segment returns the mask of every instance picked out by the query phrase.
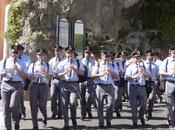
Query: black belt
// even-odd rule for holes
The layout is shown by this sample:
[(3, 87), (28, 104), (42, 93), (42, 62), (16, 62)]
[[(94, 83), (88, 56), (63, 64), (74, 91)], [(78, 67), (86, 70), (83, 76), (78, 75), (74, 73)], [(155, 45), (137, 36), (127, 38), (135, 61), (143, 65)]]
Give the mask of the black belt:
[(116, 83), (120, 83), (120, 81), (113, 81)]
[(43, 82), (42, 83), (34, 82), (33, 82), (32, 83), (41, 85), (42, 84), (48, 84)]
[(155, 81), (147, 80), (146, 81), (146, 82), (153, 83), (155, 83)]
[(113, 84), (106, 84), (98, 83), (98, 85), (108, 86)]
[(175, 83), (175, 80), (165, 80), (171, 83)]
[(61, 82), (72, 83), (78, 83), (78, 81), (68, 81), (64, 80)]
[(140, 86), (140, 84), (131, 84), (131, 86)]
[(131, 84), (131, 86), (134, 86), (145, 87), (145, 85), (141, 86), (140, 84)]
[(5, 81), (3, 82), (12, 83), (22, 83), (22, 81), (15, 81), (7, 80), (9, 81)]

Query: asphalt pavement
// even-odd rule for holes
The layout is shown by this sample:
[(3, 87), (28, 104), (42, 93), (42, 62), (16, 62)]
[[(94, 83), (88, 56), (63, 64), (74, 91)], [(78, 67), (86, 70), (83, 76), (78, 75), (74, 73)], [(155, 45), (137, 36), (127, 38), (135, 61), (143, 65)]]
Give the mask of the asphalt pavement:
[[(159, 129), (157, 130), (164, 129), (168, 129), (166, 115), (166, 107), (165, 102), (161, 103), (156, 103), (154, 108), (152, 120), (146, 121), (146, 123), (143, 127), (143, 124), (142, 126), (139, 119), (138, 121), (138, 129)], [(127, 102), (126, 102), (124, 103), (123, 104), (123, 110), (121, 113), (122, 118), (117, 118), (116, 115), (116, 113), (113, 114), (114, 117), (112, 121), (111, 120), (112, 128), (105, 128), (110, 130), (125, 129), (132, 129), (131, 113), (131, 109), (129, 107)], [(78, 107), (77, 110), (77, 123), (78, 125), (76, 129), (79, 130), (98, 130), (98, 124), (97, 113), (95, 108), (92, 108), (93, 117), (94, 118), (90, 120), (90, 119), (81, 120), (80, 117), (80, 107)], [(61, 130), (63, 126), (63, 119), (59, 119), (55, 120), (50, 119), (51, 115), (50, 105), (50, 101), (48, 101), (48, 106), (47, 104), (48, 112), (48, 123), (46, 127), (43, 127), (42, 122), (42, 116), (39, 110), (38, 117), (39, 126), (40, 130)], [(32, 130), (32, 125), (30, 109), (29, 102), (27, 101), (25, 101), (26, 111), (27, 115), (25, 120), (21, 120), (20, 125), (20, 129), (23, 130)], [(0, 101), (0, 130), (3, 130), (3, 120), (2, 105), (2, 101)], [(70, 119), (69, 125), (70, 123), (70, 129), (73, 129), (72, 124)], [(105, 116), (105, 111), (104, 114)]]

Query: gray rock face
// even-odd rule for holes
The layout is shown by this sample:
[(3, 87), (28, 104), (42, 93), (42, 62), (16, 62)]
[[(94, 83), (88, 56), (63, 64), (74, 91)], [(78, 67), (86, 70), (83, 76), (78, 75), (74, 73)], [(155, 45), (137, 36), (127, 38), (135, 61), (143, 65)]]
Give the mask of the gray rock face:
[[(128, 48), (133, 49), (133, 47), (142, 45), (145, 38), (145, 36), (142, 32), (138, 32), (139, 30), (139, 26), (137, 27), (137, 31), (135, 32), (132, 31), (132, 27), (130, 25), (138, 11), (144, 0), (48, 0), (47, 7), (46, 9), (39, 8), (39, 4), (37, 0), (30, 1), (32, 0), (25, 0), (26, 4), (25, 5), (23, 16), (23, 24), (24, 22), (23, 34), (19, 40), (20, 43), (24, 43), (24, 45), (29, 51), (32, 55), (37, 48), (42, 47), (49, 49), (50, 54), (53, 53), (53, 47), (56, 43), (56, 24), (57, 14), (60, 18), (64, 17), (68, 19), (72, 18), (75, 19), (79, 19), (83, 21), (85, 25), (85, 30), (91, 30), (93, 35), (93, 39), (97, 40), (102, 39), (107, 40), (104, 38), (113, 39), (108, 43), (113, 45), (116, 50), (118, 45), (123, 45), (122, 48)], [(125, 45), (129, 43), (129, 46)]]

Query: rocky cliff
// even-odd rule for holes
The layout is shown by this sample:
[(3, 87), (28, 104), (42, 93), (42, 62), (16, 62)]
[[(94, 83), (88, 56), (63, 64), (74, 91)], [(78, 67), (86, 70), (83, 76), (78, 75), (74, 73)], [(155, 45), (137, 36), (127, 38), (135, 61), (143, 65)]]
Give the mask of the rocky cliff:
[[(91, 31), (93, 36), (89, 39), (87, 39), (91, 45), (95, 47), (100, 46), (99, 44), (102, 44), (108, 48), (112, 48), (112, 50), (116, 50), (121, 51), (122, 49), (131, 50), (137, 48), (141, 48), (144, 50), (151, 47), (155, 48), (159, 47), (160, 49), (169, 47), (171, 42), (173, 42), (174, 38), (175, 31), (175, 15), (174, 0), (166, 0), (168, 1), (160, 0), (48, 0), (47, 5), (45, 9), (41, 9), (39, 6), (39, 0), (14, 0), (11, 4), (11, 8), (9, 17), (11, 17), (15, 14), (15, 9), (18, 8), (20, 17), (16, 21), (16, 23), (9, 22), (9, 28), (14, 24), (18, 23), (19, 27), (18, 35), (14, 37), (16, 30), (10, 29), (7, 32), (7, 36), (9, 41), (23, 43), (26, 48), (27, 48), (31, 54), (36, 48), (40, 47), (49, 48), (49, 52), (53, 51), (53, 47), (56, 43), (56, 23), (57, 17), (62, 18), (64, 17), (68, 19), (78, 19), (82, 20), (85, 26), (85, 30)], [(12, 33), (14, 35), (8, 35)]]

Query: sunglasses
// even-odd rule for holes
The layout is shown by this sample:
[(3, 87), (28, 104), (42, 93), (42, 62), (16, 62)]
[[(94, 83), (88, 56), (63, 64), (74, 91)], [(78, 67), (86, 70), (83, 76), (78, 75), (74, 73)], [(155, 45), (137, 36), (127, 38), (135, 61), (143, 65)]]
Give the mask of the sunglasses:
[(71, 54), (72, 54), (74, 53), (70, 51), (66, 51), (66, 53)]
[(63, 51), (61, 49), (59, 50), (55, 50), (55, 52)]
[(141, 56), (137, 56), (134, 58), (139, 59), (141, 58)]
[(42, 56), (45, 54), (38, 54), (36, 55)]
[(175, 50), (171, 50), (172, 53), (175, 54)]
[(89, 54), (91, 52), (88, 51), (86, 51), (84, 52)]
[(18, 54), (20, 52), (16, 51), (13, 51), (12, 54)]

